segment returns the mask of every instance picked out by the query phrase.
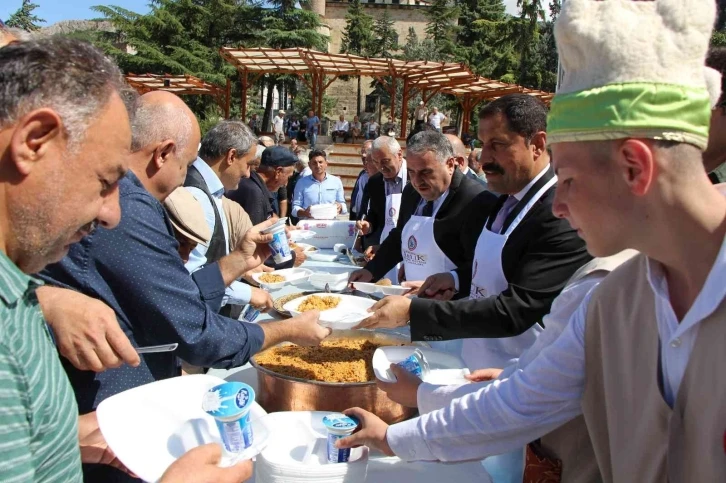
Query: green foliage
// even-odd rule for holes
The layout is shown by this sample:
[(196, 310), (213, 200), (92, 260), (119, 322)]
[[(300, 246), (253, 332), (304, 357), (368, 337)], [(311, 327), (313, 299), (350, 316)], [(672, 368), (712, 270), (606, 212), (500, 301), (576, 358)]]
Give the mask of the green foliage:
[(428, 22), (425, 30), (428, 38), (433, 41), (438, 51), (445, 56), (452, 56), (455, 50), (454, 37), (458, 29), (456, 22), (459, 16), (459, 8), (450, 4), (449, 0), (433, 0), (426, 12)]
[(386, 7), (382, 16), (375, 21), (374, 30), (375, 32), (370, 44), (370, 55), (375, 57), (392, 58), (393, 52), (399, 49), (397, 32), (394, 27), (394, 22), (387, 8)]
[(368, 56), (373, 38), (373, 34), (374, 18), (365, 12), (359, 0), (351, 0), (349, 6), (346, 16), (346, 27), (344, 31), (341, 46), (341, 53), (345, 53), (363, 56)]
[(715, 30), (711, 38), (710, 45), (713, 47), (726, 47), (726, 30)]
[(45, 22), (45, 20), (40, 18), (32, 13), (39, 5), (32, 3), (31, 0), (23, 0), (20, 8), (16, 12), (11, 15), (5, 23), (8, 27), (17, 28), (30, 32), (40, 30), (40, 26), (37, 24)]
[(468, 64), (474, 73), (485, 77), (497, 79), (515, 70), (518, 62), (511, 39), (508, 34), (509, 24), (509, 17), (505, 12), (505, 8), (502, 0), (463, 0), (460, 4), (461, 13), (459, 17), (460, 28), (457, 38), (456, 60)]

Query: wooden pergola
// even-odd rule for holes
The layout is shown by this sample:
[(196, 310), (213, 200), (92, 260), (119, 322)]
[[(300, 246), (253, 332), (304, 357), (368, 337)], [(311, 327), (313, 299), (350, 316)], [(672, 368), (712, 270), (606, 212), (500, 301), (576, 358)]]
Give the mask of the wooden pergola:
[(230, 114), (230, 101), (231, 83), (228, 78), (225, 88), (212, 84), (190, 75), (185, 75), (129, 74), (124, 77), (129, 85), (135, 89), (141, 94), (158, 90), (171, 92), (178, 95), (210, 95), (224, 112), (225, 118), (229, 118)]
[(520, 86), (487, 79), (474, 75), (465, 64), (421, 61), (404, 61), (387, 58), (369, 58), (346, 54), (333, 54), (298, 48), (292, 49), (253, 48), (248, 49), (222, 47), (220, 53), (224, 59), (235, 67), (240, 76), (242, 86), (241, 103), (242, 119), (246, 119), (246, 101), (248, 87), (264, 74), (289, 74), (298, 76), (311, 91), (313, 109), (320, 115), (322, 111), (322, 102), (325, 89), (340, 76), (367, 76), (377, 79), (392, 99), (390, 116), (394, 119), (396, 112), (396, 90), (399, 79), (403, 84), (401, 123), (401, 136), (406, 137), (409, 98), (420, 93), (425, 103), (438, 93), (451, 94), (459, 98), (464, 112), (464, 130), (468, 130), (470, 116), (476, 106), (483, 101), (500, 97), (507, 94), (523, 92), (540, 97), (547, 102), (551, 97), (550, 93), (530, 90)]

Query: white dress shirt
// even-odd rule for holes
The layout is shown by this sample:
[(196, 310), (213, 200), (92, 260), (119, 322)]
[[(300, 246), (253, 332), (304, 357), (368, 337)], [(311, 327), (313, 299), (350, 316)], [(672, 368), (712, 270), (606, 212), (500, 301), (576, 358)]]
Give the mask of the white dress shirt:
[[(229, 247), (229, 230), (222, 202), (222, 198), (225, 191), (221, 181), (207, 163), (199, 158), (192, 164), (201, 174), (216, 204), (220, 217), (225, 238), (225, 247)], [(226, 288), (222, 303), (224, 305), (228, 303), (243, 305), (249, 303), (251, 296), (251, 286), (237, 281), (234, 281)], [(192, 187), (185, 187), (195, 198), (200, 204), (203, 210), (207, 224), (213, 235), (216, 224), (214, 210), (207, 195), (200, 189)], [(209, 246), (199, 245), (191, 252), (189, 260), (184, 266), (191, 274), (207, 264), (206, 252)]]
[(335, 128), (334, 126), (334, 131), (342, 131), (347, 132), (349, 129), (349, 125), (348, 121), (336, 121)]
[(275, 116), (273, 122), (273, 129), (275, 133), (282, 134), (284, 131), (283, 127), (284, 125), (284, 118), (283, 118), (279, 116)]
[[(581, 413), (581, 401), (585, 380), (585, 322), (592, 289), (570, 320), (559, 338), (541, 351), (537, 357), (523, 369), (515, 369), (509, 378), (495, 381), (474, 392), (453, 401), (446, 407), (389, 428), (387, 435), (389, 445), (398, 456), (405, 460), (439, 460), (448, 461), (480, 458), (513, 450), (553, 430)], [(671, 406), (677, 393), (694, 344), (700, 322), (712, 314), (726, 295), (726, 243), (725, 239), (705, 284), (683, 320), (678, 324), (670, 304), (665, 276), (659, 262), (648, 259), (648, 281), (655, 295), (656, 315), (660, 341), (664, 396), (667, 403)]]

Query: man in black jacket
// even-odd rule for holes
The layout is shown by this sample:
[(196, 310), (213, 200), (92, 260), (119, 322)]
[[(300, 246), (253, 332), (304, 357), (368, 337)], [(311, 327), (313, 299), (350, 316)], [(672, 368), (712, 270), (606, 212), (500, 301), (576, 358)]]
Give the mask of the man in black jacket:
[[(374, 306), (375, 314), (361, 323), (361, 327), (394, 327), (403, 325), (410, 319), (412, 340), (440, 340), (465, 339), (463, 351), (465, 362), (472, 367), (505, 367), (532, 343), (541, 329), (538, 323), (549, 312), (551, 304), (574, 272), (590, 259), (583, 241), (564, 219), (556, 218), (552, 212), (556, 178), (550, 165), (546, 144), (546, 109), (540, 101), (528, 95), (513, 94), (493, 101), (480, 112), (479, 135), (482, 145), (481, 160), (491, 188), (503, 194), (490, 215), (476, 209), (477, 201), (472, 202), (467, 221), (461, 229), (468, 232), (466, 251), (473, 263), (460, 265), (454, 273), (445, 273), (429, 278), (420, 291), (430, 297), (441, 293), (447, 299), (460, 290), (470, 295), (468, 300), (448, 301), (388, 297)], [(487, 221), (484, 229), (477, 228), (482, 219)]]
[[(483, 192), (483, 188), (479, 183), (468, 178), (458, 170), (456, 157), (448, 136), (434, 131), (424, 131), (413, 136), (407, 146), (407, 170), (412, 183), (404, 188), (397, 225), (381, 245), (374, 258), (364, 268), (352, 273), (349, 280), (365, 282), (377, 281), (398, 263), (403, 261), (405, 277), (409, 284), (420, 285), (427, 277), (471, 262), (465, 249), (466, 241), (463, 237), (462, 226), (468, 223), (466, 217), (469, 206), (473, 199)], [(480, 196), (478, 209), (488, 212), (498, 200), (494, 195)], [(483, 220), (479, 221), (479, 231), (483, 226)]]
[(353, 221), (357, 221), (361, 216), (365, 214), (365, 208), (362, 203), (365, 187), (370, 177), (377, 172), (374, 167), (371, 169), (370, 165), (375, 165), (369, 159), (372, 145), (372, 141), (368, 140), (362, 144), (360, 153), (363, 168), (360, 172), (352, 190), (349, 213), (350, 213), (349, 220)]
[(260, 166), (255, 171), (251, 171), (249, 178), (241, 178), (237, 189), (227, 192), (226, 197), (241, 205), (249, 215), (254, 226), (275, 215), (272, 205), (276, 199), (279, 188), (287, 184), (288, 180), (293, 173), (297, 158), (286, 148), (278, 146), (267, 147), (262, 153)]
[(364, 236), (364, 244), (368, 247), (367, 255), (373, 254), (396, 225), (400, 210), (400, 204), (404, 187), (408, 184), (406, 162), (403, 156), (401, 146), (394, 137), (380, 136), (372, 144), (371, 156), (380, 173), (370, 177), (365, 190), (363, 205), (367, 206), (366, 220), (357, 222), (357, 227)]

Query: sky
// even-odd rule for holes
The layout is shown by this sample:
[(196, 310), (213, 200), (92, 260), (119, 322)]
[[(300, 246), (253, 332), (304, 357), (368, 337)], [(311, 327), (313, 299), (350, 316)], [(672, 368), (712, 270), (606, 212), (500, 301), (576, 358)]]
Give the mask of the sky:
[[(101, 17), (98, 13), (91, 10), (91, 6), (102, 5), (115, 5), (141, 14), (149, 12), (148, 0), (67, 0), (63, 1), (55, 0), (32, 0), (39, 6), (33, 13), (46, 21), (42, 25), (50, 25), (62, 20), (76, 20), (91, 19)], [(0, 5), (0, 19), (5, 20), (21, 6), (23, 0), (1, 0)], [(504, 0), (507, 12), (513, 14), (517, 14), (517, 0)]]

